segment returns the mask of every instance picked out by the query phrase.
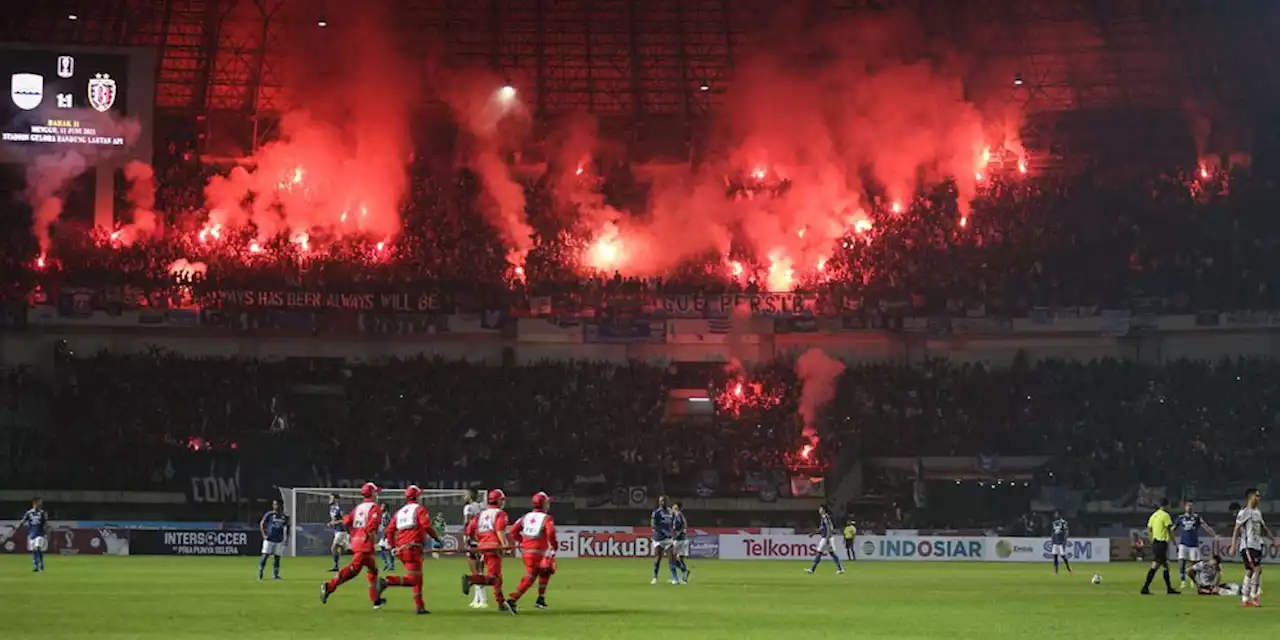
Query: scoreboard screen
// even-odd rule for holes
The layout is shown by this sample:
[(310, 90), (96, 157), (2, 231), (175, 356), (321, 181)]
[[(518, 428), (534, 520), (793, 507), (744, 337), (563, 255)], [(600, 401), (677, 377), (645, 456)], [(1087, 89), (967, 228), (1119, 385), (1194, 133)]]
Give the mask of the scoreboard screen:
[(0, 101), (0, 141), (8, 144), (113, 147), (128, 147), (136, 143), (140, 127), (127, 121), (131, 112), (129, 79), (131, 62), (127, 54), (60, 52), (56, 50), (0, 50), (0, 78), (8, 84), (8, 97)]

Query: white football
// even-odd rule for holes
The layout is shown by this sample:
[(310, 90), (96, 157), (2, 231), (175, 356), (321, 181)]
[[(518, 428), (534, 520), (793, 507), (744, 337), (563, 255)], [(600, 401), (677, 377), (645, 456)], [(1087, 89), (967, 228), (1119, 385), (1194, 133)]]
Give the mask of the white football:
[(1102, 580), (1102, 577), (1098, 574), (1094, 574), (1092, 577), (1091, 582), (1096, 585), (1097, 584), (1101, 584)]

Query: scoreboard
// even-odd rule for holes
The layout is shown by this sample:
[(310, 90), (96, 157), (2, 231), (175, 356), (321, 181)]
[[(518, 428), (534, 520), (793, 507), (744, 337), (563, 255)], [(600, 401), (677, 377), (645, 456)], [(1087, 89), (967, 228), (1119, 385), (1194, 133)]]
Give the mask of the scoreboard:
[(0, 45), (0, 82), (7, 84), (8, 92), (0, 101), (0, 154), (18, 161), (49, 152), (76, 150), (87, 156), (117, 159), (150, 159), (151, 125), (154, 97), (154, 51), (138, 49), (44, 45)]

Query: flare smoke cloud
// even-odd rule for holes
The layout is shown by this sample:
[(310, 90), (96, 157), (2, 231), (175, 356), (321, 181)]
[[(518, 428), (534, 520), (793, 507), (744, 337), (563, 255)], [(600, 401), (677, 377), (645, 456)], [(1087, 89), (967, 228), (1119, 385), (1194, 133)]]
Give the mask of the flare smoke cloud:
[(847, 369), (843, 363), (830, 357), (822, 349), (810, 348), (796, 361), (795, 370), (801, 384), (801, 396), (799, 402), (799, 411), (804, 423), (802, 435), (810, 440), (810, 444), (817, 446), (818, 439), (816, 422), (819, 410), (834, 398), (839, 377)]

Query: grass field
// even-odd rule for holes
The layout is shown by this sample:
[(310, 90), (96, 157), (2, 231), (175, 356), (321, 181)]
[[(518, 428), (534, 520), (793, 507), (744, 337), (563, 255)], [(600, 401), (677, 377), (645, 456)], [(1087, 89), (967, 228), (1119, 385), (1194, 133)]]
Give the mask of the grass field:
[[(740, 638), (1066, 638), (1111, 639), (1163, 635), (1228, 637), (1280, 629), (1280, 607), (1242, 610), (1236, 597), (1137, 596), (1146, 566), (1132, 563), (1087, 566), (1073, 575), (1053, 575), (1049, 565), (953, 563), (855, 563), (841, 576), (825, 561), (817, 575), (804, 574), (802, 562), (696, 562), (690, 586), (649, 585), (650, 564), (639, 560), (563, 560), (548, 592), (549, 611), (536, 611), (530, 596), (518, 617), (469, 609), (458, 585), (462, 560), (428, 562), (426, 598), (433, 615), (414, 617), (408, 589), (388, 590), (389, 605), (379, 612), (371, 609), (363, 576), (347, 584), (322, 607), (317, 585), (329, 576), (326, 558), (285, 558), (282, 582), (256, 581), (256, 558), (98, 557), (48, 557), (46, 574), (32, 574), (26, 556), (0, 556), (0, 625), (16, 638), (242, 638), (246, 640), (354, 638), (471, 637), (566, 639)], [(1095, 570), (1105, 577), (1102, 586), (1089, 584)], [(1227, 577), (1238, 582), (1239, 568), (1230, 566)]]

